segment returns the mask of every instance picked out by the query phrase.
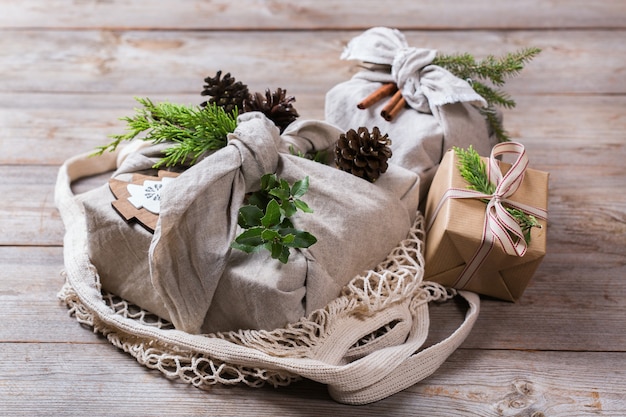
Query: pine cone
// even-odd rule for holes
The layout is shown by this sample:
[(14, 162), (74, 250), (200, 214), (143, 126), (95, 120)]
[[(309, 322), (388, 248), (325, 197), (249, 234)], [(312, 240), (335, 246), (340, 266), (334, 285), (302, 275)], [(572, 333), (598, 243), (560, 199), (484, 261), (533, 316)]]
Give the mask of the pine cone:
[(205, 82), (204, 89), (201, 93), (202, 96), (211, 96), (211, 98), (201, 104), (202, 107), (214, 103), (224, 109), (226, 113), (231, 114), (236, 107), (240, 113), (243, 109), (243, 102), (249, 95), (248, 86), (237, 81), (228, 73), (221, 78), (222, 70), (216, 72), (215, 77), (208, 77), (204, 79)]
[(376, 181), (382, 173), (385, 173), (388, 167), (387, 160), (391, 157), (392, 152), (388, 145), (390, 145), (391, 141), (386, 134), (382, 136), (378, 127), (374, 127), (371, 134), (366, 127), (359, 127), (358, 132), (352, 129), (341, 135), (335, 146), (335, 162), (338, 168), (342, 170), (372, 182)]
[(263, 113), (279, 127), (281, 134), (287, 126), (300, 116), (292, 104), (296, 98), (292, 96), (286, 96), (286, 90), (279, 88), (272, 94), (269, 89), (266, 89), (265, 96), (261, 93), (250, 94), (248, 99), (244, 100), (243, 105), (244, 112), (259, 111)]

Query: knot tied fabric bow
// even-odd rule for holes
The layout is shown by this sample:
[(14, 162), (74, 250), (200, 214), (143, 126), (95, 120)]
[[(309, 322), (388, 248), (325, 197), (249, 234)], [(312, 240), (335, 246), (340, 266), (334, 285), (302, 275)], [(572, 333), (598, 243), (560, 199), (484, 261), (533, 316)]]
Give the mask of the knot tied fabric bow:
[(352, 39), (345, 48), (341, 58), (347, 60), (357, 60), (368, 63), (387, 66), (391, 68), (390, 73), (386, 74), (375, 72), (364, 72), (362, 77), (372, 81), (387, 82), (395, 82), (407, 104), (414, 109), (423, 113), (431, 113), (431, 107), (454, 103), (463, 102), (483, 107), (487, 104), (484, 98), (475, 92), (468, 82), (457, 77), (445, 69), (432, 63), (436, 56), (437, 50), (409, 47), (404, 35), (399, 30), (383, 27), (375, 27)]

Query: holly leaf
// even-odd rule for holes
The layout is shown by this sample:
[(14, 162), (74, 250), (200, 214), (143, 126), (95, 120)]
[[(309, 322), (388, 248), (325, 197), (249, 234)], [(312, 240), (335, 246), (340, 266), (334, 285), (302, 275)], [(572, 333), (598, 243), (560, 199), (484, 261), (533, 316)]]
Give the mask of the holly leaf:
[(293, 229), (282, 229), (280, 234), (286, 235), (291, 234), (295, 235), (293, 241), (289, 242), (285, 242), (285, 246), (296, 248), (307, 248), (316, 243), (317, 241), (315, 236), (308, 232), (291, 228)]
[(273, 229), (264, 229), (262, 232), (261, 236), (264, 242), (273, 242), (281, 239), (279, 232)]
[(290, 194), (288, 190), (285, 190), (281, 188), (275, 188), (271, 190), (270, 189), (269, 194), (272, 196), (276, 197), (284, 202), (284, 201), (288, 201), (290, 197)]
[(285, 180), (284, 179), (280, 179), (280, 188), (285, 191), (286, 191), (289, 196), (290, 193), (290, 188), (289, 183)]
[(262, 234), (265, 229), (262, 227), (253, 227), (243, 232), (235, 238), (234, 242), (231, 243), (231, 247), (242, 250), (247, 253), (258, 251), (264, 243), (262, 236)]
[(293, 202), (295, 206), (295, 207), (300, 210), (307, 213), (313, 213), (313, 210), (309, 207), (307, 203), (299, 199), (297, 199)]
[(277, 178), (276, 174), (266, 174), (261, 177), (261, 189), (267, 191), (277, 187), (279, 184), (278, 178)]
[(285, 217), (290, 217), (294, 215), (296, 213), (297, 209), (296, 205), (292, 202), (288, 200), (283, 200), (283, 203), (281, 204), (281, 208)]
[(279, 229), (283, 230), (284, 229), (289, 229), (294, 228), (294, 226), (290, 219), (286, 217), (285, 217), (279, 226)]
[(287, 263), (290, 253), (289, 248), (283, 245), (279, 242), (267, 242), (262, 246), (269, 251), (273, 259), (277, 259), (283, 263)]
[(266, 228), (270, 228), (277, 225), (281, 223), (282, 219), (282, 216), (279, 204), (276, 200), (272, 200), (267, 204), (265, 215), (261, 219), (262, 226)]
[(243, 228), (248, 228), (262, 225), (261, 219), (264, 215), (263, 211), (255, 205), (247, 205), (240, 208), (239, 213), (238, 220), (238, 224)]
[(272, 258), (277, 259), (281, 254), (283, 249), (283, 245), (278, 242), (274, 242), (269, 244), (270, 248), (269, 247), (271, 254)]
[(258, 192), (256, 192), (251, 194), (248, 198), (248, 203), (249, 205), (253, 205), (257, 207), (261, 210), (263, 211), (269, 202), (270, 200), (269, 196), (266, 194)]
[(288, 247), (281, 245), (281, 251), (278, 257), (277, 258), (281, 263), (286, 264), (290, 255), (290, 252)]
[(307, 176), (303, 179), (295, 182), (290, 191), (293, 198), (298, 199), (301, 197), (308, 191), (309, 187), (309, 177)]
[(281, 240), (283, 244), (289, 244), (295, 241), (295, 235), (290, 233), (289, 234), (282, 236), (282, 238)]

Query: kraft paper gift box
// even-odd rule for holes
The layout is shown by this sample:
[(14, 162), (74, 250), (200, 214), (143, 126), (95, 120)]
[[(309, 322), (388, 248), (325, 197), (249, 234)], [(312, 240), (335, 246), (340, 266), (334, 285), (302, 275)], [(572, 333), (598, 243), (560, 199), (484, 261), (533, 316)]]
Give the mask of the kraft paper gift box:
[[(513, 184), (517, 189), (503, 200), (503, 206), (511, 205), (523, 208), (535, 215), (542, 228), (532, 227), (530, 242), (525, 250), (520, 250), (522, 256), (507, 254), (504, 247), (507, 234), (489, 238), (489, 227), (487, 219), (488, 206), (484, 199), (478, 197), (448, 198), (455, 194), (470, 194), (466, 180), (461, 176), (455, 151), (451, 149), (445, 155), (435, 176), (427, 199), (426, 210), (427, 233), (425, 247), (425, 280), (437, 282), (449, 287), (466, 290), (504, 300), (515, 301), (520, 298), (546, 253), (548, 173), (526, 168), (527, 160), (522, 144), (507, 142), (495, 146), (491, 158), (492, 167), (498, 167), (506, 178), (512, 164), (497, 161), (496, 157), (501, 154), (519, 153), (524, 155), (513, 164), (517, 172), (523, 172), (523, 181)], [(489, 168), (490, 158), (481, 158)], [(526, 164), (520, 168), (519, 163)]]

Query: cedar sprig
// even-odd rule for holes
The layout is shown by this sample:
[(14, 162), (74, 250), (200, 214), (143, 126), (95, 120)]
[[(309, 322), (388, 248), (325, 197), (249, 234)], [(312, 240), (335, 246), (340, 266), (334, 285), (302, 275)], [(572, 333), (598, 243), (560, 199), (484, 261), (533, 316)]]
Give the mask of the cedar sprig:
[[(470, 185), (466, 188), (490, 195), (494, 193), (496, 185), (490, 182), (485, 163), (478, 153), (471, 146), (466, 150), (456, 147), (453, 148), (458, 159), (458, 166), (460, 174)], [(520, 226), (527, 244), (529, 244), (531, 239), (531, 228), (536, 227), (541, 228), (541, 226), (535, 217), (515, 208), (509, 207), (505, 207), (508, 213), (513, 216)], [(483, 200), (487, 204), (488, 200)]]
[(304, 153), (299, 150), (295, 149), (295, 148), (292, 144), (289, 148), (290, 154), (296, 156), (310, 160), (314, 162), (325, 163), (328, 157), (328, 152), (323, 150), (319, 151), (312, 152), (308, 152)]
[(227, 135), (235, 130), (237, 123), (237, 114), (236, 110), (229, 114), (222, 108), (214, 104), (210, 104), (205, 107), (180, 105), (166, 102), (154, 103), (149, 98), (135, 98), (143, 107), (135, 109), (136, 114), (132, 117), (125, 117), (121, 119), (127, 123), (127, 133), (109, 136), (114, 140), (106, 145), (98, 147), (94, 155), (98, 155), (108, 151), (114, 151), (124, 141), (131, 140), (145, 133), (141, 139), (156, 144), (173, 141), (174, 145), (164, 150), (164, 157), (155, 164), (155, 168), (163, 166), (170, 167), (179, 164), (195, 164), (200, 156), (209, 151), (219, 149), (225, 146), (227, 142)]
[(540, 48), (530, 47), (498, 57), (490, 55), (481, 60), (476, 60), (471, 54), (439, 55), (434, 59), (433, 64), (446, 68), (458, 78), (468, 80), (475, 91), (487, 101), (487, 107), (481, 111), (498, 140), (502, 142), (511, 140), (503, 127), (501, 119), (495, 116), (497, 107), (513, 108), (517, 105), (509, 95), (500, 89), (505, 84), (506, 79), (517, 75), (524, 68), (525, 64), (531, 60), (541, 52)]
[(458, 166), (461, 176), (467, 181), (469, 185), (467, 188), (481, 193), (490, 195), (494, 193), (496, 187), (495, 184), (491, 183), (488, 177), (486, 165), (484, 161), (471, 145), (467, 150), (457, 147), (453, 147), (454, 150), (458, 159)]

